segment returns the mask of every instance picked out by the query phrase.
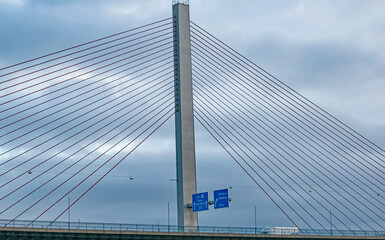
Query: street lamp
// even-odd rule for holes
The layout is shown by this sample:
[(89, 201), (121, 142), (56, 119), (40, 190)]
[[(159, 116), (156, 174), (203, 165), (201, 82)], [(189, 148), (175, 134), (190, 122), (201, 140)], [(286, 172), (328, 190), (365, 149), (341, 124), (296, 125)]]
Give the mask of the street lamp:
[(254, 208), (254, 213), (255, 227), (255, 234), (257, 234), (257, 219), (256, 206)]

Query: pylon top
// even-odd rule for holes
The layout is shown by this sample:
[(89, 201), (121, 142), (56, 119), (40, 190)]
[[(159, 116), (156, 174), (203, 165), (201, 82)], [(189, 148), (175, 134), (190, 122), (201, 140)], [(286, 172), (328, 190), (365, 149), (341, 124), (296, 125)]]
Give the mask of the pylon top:
[(173, 0), (172, 3), (173, 5), (178, 4), (190, 5), (189, 4), (189, 0)]

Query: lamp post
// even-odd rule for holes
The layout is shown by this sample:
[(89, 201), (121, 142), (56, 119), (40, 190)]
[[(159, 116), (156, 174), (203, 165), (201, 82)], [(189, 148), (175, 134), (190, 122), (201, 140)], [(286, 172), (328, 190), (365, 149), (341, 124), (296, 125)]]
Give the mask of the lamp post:
[(70, 202), (70, 197), (68, 197), (68, 229), (70, 229), (70, 205), (71, 207)]
[(168, 202), (168, 232), (170, 232), (170, 202)]
[(330, 217), (329, 215), (330, 219), (329, 220), (330, 222), (330, 235), (334, 235), (332, 233), (332, 213), (330, 208), (329, 213)]
[(257, 234), (257, 219), (256, 206), (254, 208), (254, 213), (255, 227), (255, 234)]

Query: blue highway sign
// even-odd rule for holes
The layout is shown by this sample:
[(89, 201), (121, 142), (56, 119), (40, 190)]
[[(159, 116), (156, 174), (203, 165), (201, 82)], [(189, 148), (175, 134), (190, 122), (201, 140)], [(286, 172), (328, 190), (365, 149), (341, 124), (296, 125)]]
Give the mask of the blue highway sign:
[(210, 209), (209, 208), (208, 196), (208, 192), (203, 192), (205, 193), (201, 193), (193, 194), (192, 197), (192, 202), (193, 212), (201, 211), (206, 210)]
[(223, 190), (218, 190), (214, 191), (214, 209), (221, 208), (229, 207), (228, 189), (221, 189)]

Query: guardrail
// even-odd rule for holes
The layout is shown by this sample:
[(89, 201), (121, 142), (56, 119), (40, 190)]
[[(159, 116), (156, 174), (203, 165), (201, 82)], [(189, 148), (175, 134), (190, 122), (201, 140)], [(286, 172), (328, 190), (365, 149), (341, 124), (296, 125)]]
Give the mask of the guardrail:
[(8, 220), (4, 219), (0, 221), (0, 227), (20, 228), (63, 229), (89, 230), (110, 231), (117, 231), (122, 232), (126, 231), (147, 232), (188, 232), (211, 233), (245, 234), (261, 234), (294, 235), (328, 236), (385, 236), (385, 231), (374, 231), (370, 230), (366, 231), (360, 230), (335, 230), (337, 229), (326, 230), (298, 229), (291, 233), (284, 233), (278, 228), (273, 228), (233, 227), (202, 226), (196, 227), (181, 227), (174, 225), (166, 225), (134, 224), (103, 223), (87, 222), (65, 222), (35, 221), (33, 222), (25, 220)]

